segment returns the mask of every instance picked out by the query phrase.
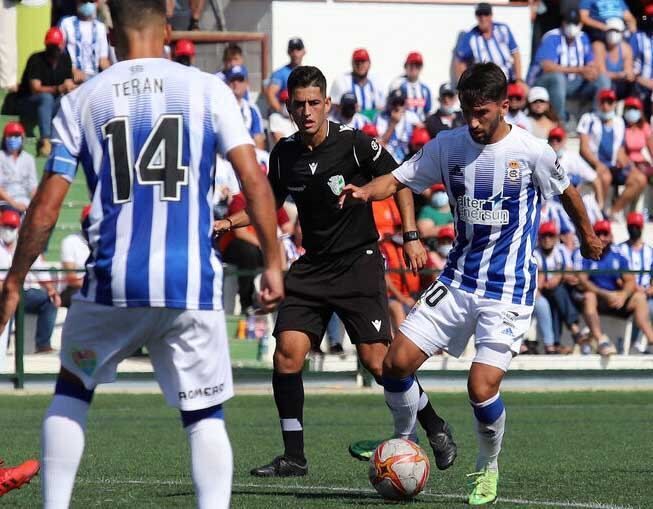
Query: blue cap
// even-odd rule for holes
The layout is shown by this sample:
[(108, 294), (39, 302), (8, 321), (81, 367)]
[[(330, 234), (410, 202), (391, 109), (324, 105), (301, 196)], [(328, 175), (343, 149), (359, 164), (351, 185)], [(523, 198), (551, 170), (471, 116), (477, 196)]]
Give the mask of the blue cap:
[(247, 80), (248, 78), (248, 71), (246, 66), (242, 65), (237, 65), (224, 72), (226, 82), (241, 78)]

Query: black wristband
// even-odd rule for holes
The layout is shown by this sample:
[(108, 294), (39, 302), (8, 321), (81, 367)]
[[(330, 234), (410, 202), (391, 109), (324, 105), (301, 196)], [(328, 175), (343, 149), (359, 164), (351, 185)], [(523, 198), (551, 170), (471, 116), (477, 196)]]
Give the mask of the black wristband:
[(417, 240), (421, 239), (418, 231), (409, 231), (403, 233), (403, 240), (404, 242), (408, 242)]

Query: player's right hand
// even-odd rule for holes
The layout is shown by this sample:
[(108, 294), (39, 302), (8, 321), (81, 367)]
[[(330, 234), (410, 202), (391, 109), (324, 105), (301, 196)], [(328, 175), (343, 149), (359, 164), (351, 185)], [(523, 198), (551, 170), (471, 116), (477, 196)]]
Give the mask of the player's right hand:
[(343, 189), (339, 197), (339, 206), (342, 210), (344, 204), (348, 197), (365, 203), (369, 201), (370, 197), (369, 193), (365, 187), (359, 187), (352, 184), (347, 184)]
[(17, 307), (20, 299), (20, 291), (19, 287), (12, 285), (10, 280), (5, 280), (0, 297), (0, 334), (3, 332), (8, 323), (15, 313)]
[(604, 249), (603, 244), (593, 231), (590, 235), (582, 240), (580, 248), (582, 256), (587, 259), (598, 260), (600, 259)]
[(273, 311), (280, 303), (284, 297), (284, 291), (283, 276), (280, 269), (267, 269), (263, 272), (260, 287), (259, 298), (259, 302), (262, 310), (267, 313)]

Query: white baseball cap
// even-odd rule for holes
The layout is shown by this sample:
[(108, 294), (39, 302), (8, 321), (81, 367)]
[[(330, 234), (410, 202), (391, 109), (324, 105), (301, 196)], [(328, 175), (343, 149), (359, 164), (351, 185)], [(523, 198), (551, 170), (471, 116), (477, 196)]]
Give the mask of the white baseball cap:
[(534, 87), (529, 90), (527, 99), (529, 103), (536, 102), (534, 101), (540, 100), (544, 101), (549, 102), (550, 100), (549, 94), (546, 88), (542, 87)]
[(624, 32), (625, 28), (625, 24), (623, 20), (620, 18), (618, 18), (614, 17), (616, 18), (609, 18), (606, 22), (607, 30), (614, 30), (620, 32)]

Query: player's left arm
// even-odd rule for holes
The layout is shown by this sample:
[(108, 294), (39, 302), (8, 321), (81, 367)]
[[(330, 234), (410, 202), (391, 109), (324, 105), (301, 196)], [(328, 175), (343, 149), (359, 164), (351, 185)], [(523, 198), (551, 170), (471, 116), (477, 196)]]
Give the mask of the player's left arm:
[(602, 254), (603, 248), (602, 244), (594, 232), (582, 199), (575, 187), (571, 185), (565, 169), (560, 164), (554, 151), (549, 145), (545, 145), (535, 164), (534, 173), (534, 182), (545, 200), (560, 194), (563, 207), (571, 219), (579, 236), (581, 247), (581, 254), (586, 258), (598, 260)]

